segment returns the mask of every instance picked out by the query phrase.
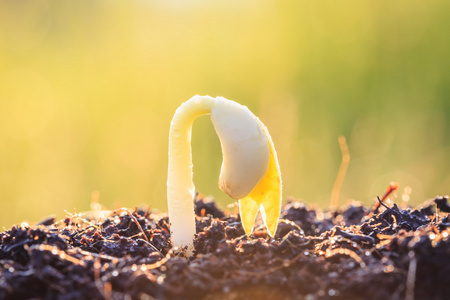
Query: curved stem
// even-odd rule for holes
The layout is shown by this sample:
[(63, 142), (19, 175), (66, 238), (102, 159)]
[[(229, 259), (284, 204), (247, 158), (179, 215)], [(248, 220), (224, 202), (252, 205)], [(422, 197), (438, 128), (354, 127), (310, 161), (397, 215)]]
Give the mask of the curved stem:
[(192, 254), (194, 236), (196, 232), (194, 206), (195, 187), (193, 181), (192, 153), (191, 146), (191, 137), (192, 125), (195, 119), (201, 115), (210, 114), (214, 104), (214, 98), (207, 96), (195, 96), (182, 104), (177, 110), (172, 120), (169, 135), (169, 150), (167, 190), (168, 208), (172, 241), (175, 247), (187, 247), (186, 255)]

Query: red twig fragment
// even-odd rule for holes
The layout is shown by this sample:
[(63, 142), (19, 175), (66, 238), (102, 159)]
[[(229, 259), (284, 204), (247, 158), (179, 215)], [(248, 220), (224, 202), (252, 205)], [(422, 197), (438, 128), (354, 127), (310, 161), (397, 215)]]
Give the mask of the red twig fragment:
[(390, 182), (390, 183), (385, 193), (381, 199), (378, 198), (379, 201), (375, 203), (374, 207), (373, 208), (374, 213), (378, 213), (381, 204), (382, 205), (386, 207), (388, 207), (383, 203), (387, 200), (391, 193), (398, 189), (399, 185), (397, 182)]

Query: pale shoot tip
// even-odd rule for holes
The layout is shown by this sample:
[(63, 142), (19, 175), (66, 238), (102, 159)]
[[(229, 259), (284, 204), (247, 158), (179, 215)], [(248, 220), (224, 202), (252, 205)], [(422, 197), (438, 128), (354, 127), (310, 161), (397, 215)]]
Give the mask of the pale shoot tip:
[(191, 130), (193, 121), (200, 115), (211, 114), (212, 122), (221, 142), (223, 161), (219, 179), (219, 187), (233, 199), (239, 199), (240, 211), (243, 226), (247, 235), (251, 234), (257, 213), (259, 209), (270, 236), (274, 236), (277, 226), (281, 203), (281, 177), (276, 152), (270, 135), (264, 125), (247, 107), (221, 97), (214, 98), (207, 96), (195, 96), (180, 106), (177, 110), (171, 123), (169, 138), (169, 155), (168, 186), (167, 191), (172, 240), (175, 247), (187, 247), (186, 255), (190, 255), (193, 250), (193, 241), (195, 233), (195, 220), (193, 199), (195, 189), (192, 178)]

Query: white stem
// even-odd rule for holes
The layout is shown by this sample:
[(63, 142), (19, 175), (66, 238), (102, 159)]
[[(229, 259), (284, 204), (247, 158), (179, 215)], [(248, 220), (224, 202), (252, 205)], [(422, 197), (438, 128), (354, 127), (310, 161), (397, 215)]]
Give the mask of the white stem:
[(187, 247), (186, 254), (189, 255), (193, 252), (193, 242), (196, 231), (195, 222), (194, 205), (195, 187), (193, 181), (193, 173), (191, 143), (191, 137), (192, 125), (195, 119), (201, 115), (210, 114), (214, 104), (214, 98), (207, 96), (195, 96), (182, 104), (177, 110), (172, 120), (169, 135), (169, 153), (167, 190), (169, 218), (171, 225), (171, 234), (173, 245), (177, 247)]

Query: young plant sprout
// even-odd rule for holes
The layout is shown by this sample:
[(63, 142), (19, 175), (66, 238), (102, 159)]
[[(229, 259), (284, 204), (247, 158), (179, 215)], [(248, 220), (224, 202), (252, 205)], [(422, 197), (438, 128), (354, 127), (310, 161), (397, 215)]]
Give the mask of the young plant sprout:
[(273, 237), (276, 231), (281, 205), (281, 177), (276, 152), (270, 135), (266, 127), (262, 123), (247, 107), (221, 97), (213, 98), (209, 96), (195, 96), (178, 107), (171, 123), (169, 137), (169, 157), (167, 189), (168, 205), (172, 241), (174, 246), (186, 249), (186, 255), (191, 255), (193, 250), (193, 241), (196, 231), (193, 199), (195, 194), (193, 179), (191, 145), (191, 133), (193, 121), (199, 116), (209, 114), (220, 141), (223, 155), (223, 161), (219, 178), (219, 188), (234, 199), (238, 199), (241, 219), (246, 234), (251, 235), (258, 211), (260, 211), (269, 235)]

